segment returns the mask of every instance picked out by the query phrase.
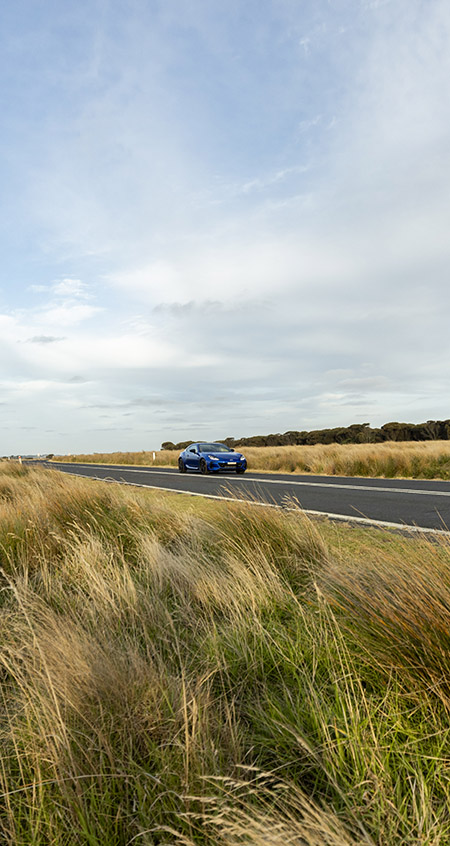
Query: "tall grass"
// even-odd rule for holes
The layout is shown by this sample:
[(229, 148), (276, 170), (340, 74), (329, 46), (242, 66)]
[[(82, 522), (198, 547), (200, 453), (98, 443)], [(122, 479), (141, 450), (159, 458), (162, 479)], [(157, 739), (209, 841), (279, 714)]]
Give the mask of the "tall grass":
[[(243, 450), (248, 461), (249, 470), (270, 472), (349, 476), (420, 478), (427, 479), (450, 479), (450, 441), (428, 441), (424, 442), (386, 442), (378, 444), (363, 444), (265, 447), (247, 447)], [(155, 452), (155, 460), (152, 452), (99, 453), (64, 456), (58, 457), (59, 461), (177, 467), (179, 452), (164, 450)]]
[(61, 462), (100, 463), (126, 465), (149, 466), (177, 466), (179, 453), (178, 451), (165, 450), (149, 451), (144, 450), (137, 452), (121, 452), (81, 454), (73, 454), (60, 456), (56, 456), (51, 460)]
[(242, 504), (201, 502), (62, 476), (56, 472), (6, 466), (0, 468), (0, 540), (1, 572), (0, 841), (12, 846), (162, 844), (279, 846), (283, 844), (345, 846), (357, 844), (449, 844), (450, 548), (446, 540), (407, 539), (378, 532), (310, 523), (300, 512), (289, 513)]

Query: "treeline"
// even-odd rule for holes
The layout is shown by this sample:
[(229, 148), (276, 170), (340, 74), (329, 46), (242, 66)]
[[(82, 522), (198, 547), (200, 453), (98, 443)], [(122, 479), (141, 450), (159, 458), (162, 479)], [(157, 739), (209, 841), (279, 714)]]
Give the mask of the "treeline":
[[(419, 424), (391, 422), (385, 424), (379, 428), (372, 428), (369, 423), (353, 424), (347, 427), (339, 427), (309, 431), (290, 431), (283, 433), (245, 437), (237, 439), (230, 437), (217, 440), (231, 447), (258, 446), (284, 446), (297, 445), (367, 443), (380, 443), (386, 441), (413, 441), (450, 440), (450, 419), (442, 421), (429, 421)], [(175, 444), (170, 441), (163, 442), (160, 449), (173, 450), (182, 450), (193, 442), (192, 439)]]

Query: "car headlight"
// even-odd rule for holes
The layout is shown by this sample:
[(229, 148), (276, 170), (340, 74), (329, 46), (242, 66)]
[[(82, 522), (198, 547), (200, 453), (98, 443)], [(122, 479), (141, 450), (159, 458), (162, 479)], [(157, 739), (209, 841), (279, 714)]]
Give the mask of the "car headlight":
[(211, 460), (214, 461), (218, 461), (218, 457), (211, 455), (206, 456)]

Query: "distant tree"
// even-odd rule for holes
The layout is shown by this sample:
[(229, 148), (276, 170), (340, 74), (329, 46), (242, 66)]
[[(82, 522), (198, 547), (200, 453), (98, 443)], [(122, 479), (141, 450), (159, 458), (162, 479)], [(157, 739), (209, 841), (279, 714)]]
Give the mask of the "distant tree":
[(394, 421), (384, 424), (381, 428), (386, 434), (386, 439), (398, 442), (412, 439), (412, 426), (405, 423), (401, 423)]
[[(369, 423), (355, 423), (345, 427), (306, 431), (291, 430), (284, 433), (250, 436), (239, 438), (225, 438), (219, 441), (231, 447), (299, 445), (363, 443), (378, 443), (386, 441), (420, 441), (440, 439), (450, 440), (450, 418), (443, 421), (436, 421), (430, 420), (425, 423), (415, 424), (393, 421), (385, 424), (380, 428), (371, 428)], [(191, 439), (177, 444), (168, 441), (161, 444), (161, 449), (180, 450), (185, 448), (195, 441)]]

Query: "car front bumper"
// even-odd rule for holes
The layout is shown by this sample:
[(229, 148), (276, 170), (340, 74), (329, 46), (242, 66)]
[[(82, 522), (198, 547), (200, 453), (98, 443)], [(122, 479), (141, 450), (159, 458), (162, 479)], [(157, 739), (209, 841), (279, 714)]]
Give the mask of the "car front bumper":
[(223, 470), (226, 471), (232, 471), (237, 469), (244, 470), (246, 469), (247, 465), (246, 461), (233, 461), (229, 462), (213, 461), (211, 460), (209, 463), (209, 468), (213, 471)]

